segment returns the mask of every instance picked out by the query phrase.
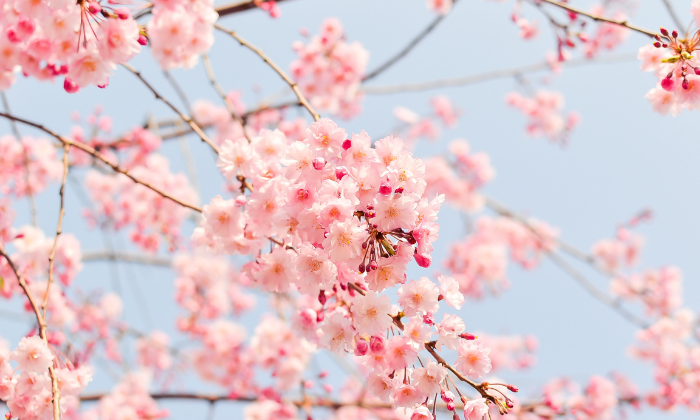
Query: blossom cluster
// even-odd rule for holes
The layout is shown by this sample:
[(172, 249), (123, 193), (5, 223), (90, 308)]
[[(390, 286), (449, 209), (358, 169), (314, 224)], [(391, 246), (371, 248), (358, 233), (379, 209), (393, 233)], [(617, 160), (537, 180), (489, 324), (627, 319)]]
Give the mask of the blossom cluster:
[(358, 114), (361, 110), (360, 102), (363, 96), (359, 88), (365, 73), (369, 57), (369, 53), (363, 48), (359, 42), (350, 43), (346, 42), (342, 26), (339, 20), (334, 18), (329, 18), (322, 23), (320, 34), (310, 38), (306, 44), (300, 41), (295, 42), (293, 46), (299, 58), (290, 64), (292, 76), (297, 82), (303, 93), (311, 102), (314, 107), (345, 118), (350, 118)]
[(505, 100), (508, 105), (516, 108), (522, 112), (528, 119), (528, 123), (526, 127), (526, 132), (529, 136), (536, 137), (545, 137), (554, 142), (558, 142), (565, 143), (570, 133), (578, 124), (580, 120), (579, 114), (575, 112), (570, 112), (565, 116), (562, 111), (564, 107), (564, 98), (560, 93), (556, 92), (540, 90), (531, 97), (524, 96), (517, 92), (512, 92), (507, 95)]

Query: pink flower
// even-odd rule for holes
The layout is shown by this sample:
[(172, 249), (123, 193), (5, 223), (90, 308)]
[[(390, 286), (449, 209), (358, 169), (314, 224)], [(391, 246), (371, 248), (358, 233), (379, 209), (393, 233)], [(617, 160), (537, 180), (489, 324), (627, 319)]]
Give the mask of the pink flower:
[(400, 228), (412, 230), (416, 223), (417, 213), (415, 210), (416, 201), (409, 196), (405, 195), (395, 195), (390, 198), (375, 200), (375, 207), (376, 217), (372, 219), (372, 222), (378, 225), (378, 229), (382, 231), (390, 231), (394, 229)]
[(490, 372), (492, 368), (490, 359), (488, 356), (490, 352), (490, 348), (482, 348), (478, 345), (468, 341), (462, 340), (457, 348), (459, 356), (455, 364), (455, 366), (459, 371), (473, 379), (480, 377)]
[(391, 302), (388, 296), (379, 295), (373, 291), (368, 291), (365, 296), (358, 296), (355, 300), (351, 308), (353, 315), (354, 326), (358, 333), (363, 334), (375, 335), (384, 334), (388, 328), (392, 325), (392, 320), (389, 314), (391, 307)]
[(203, 207), (203, 222), (206, 230), (215, 236), (222, 237), (231, 237), (242, 233), (244, 226), (244, 221), (241, 211), (235, 204), (234, 199), (224, 200), (219, 194), (213, 198), (209, 204)]
[(72, 57), (69, 63), (69, 70), (66, 76), (76, 83), (81, 87), (85, 87), (89, 85), (94, 85), (96, 86), (108, 84), (108, 79), (112, 72), (117, 67), (114, 63), (105, 59), (95, 47), (81, 48), (79, 53)]
[(388, 403), (393, 394), (395, 389), (399, 386), (400, 383), (397, 377), (391, 378), (381, 372), (372, 371), (367, 379), (367, 384), (369, 392), (374, 396), (378, 398), (383, 402)]
[(440, 391), (440, 385), (447, 375), (447, 369), (431, 360), (427, 364), (425, 367), (416, 368), (412, 374), (413, 385), (424, 394), (427, 395), (434, 395)]
[(258, 259), (259, 269), (253, 273), (254, 279), (262, 286), (264, 290), (272, 292), (284, 292), (289, 290), (290, 284), (297, 281), (298, 273), (295, 268), (294, 262), (296, 255), (293, 251), (285, 249), (281, 247), (277, 247), (270, 254), (265, 254)]
[(11, 358), (18, 363), (18, 368), (26, 372), (34, 372), (44, 374), (52, 364), (54, 357), (44, 340), (37, 336), (24, 337), (13, 352)]
[(354, 334), (351, 320), (343, 315), (342, 313), (336, 312), (331, 318), (326, 317), (326, 321), (322, 327), (323, 334), (321, 338), (321, 342), (324, 347), (336, 353), (341, 353), (352, 350), (352, 341)]
[(343, 221), (335, 221), (330, 225), (327, 237), (323, 242), (324, 249), (330, 250), (330, 257), (332, 261), (342, 261), (351, 259), (360, 256), (362, 251), (362, 244), (368, 236), (366, 228), (362, 226), (358, 220), (354, 218), (350, 218)]
[(426, 341), (430, 341), (432, 331), (431, 327), (425, 324), (422, 316), (416, 316), (411, 319), (404, 327), (404, 335), (420, 348), (421, 348)]
[(434, 313), (439, 309), (438, 297), (439, 293), (438, 289), (433, 282), (426, 277), (422, 277), (417, 281), (411, 281), (399, 288), (398, 293), (398, 302), (401, 305), (406, 316), (412, 316), (417, 313), (424, 314), (429, 312)]
[(440, 293), (447, 304), (458, 310), (461, 308), (465, 300), (464, 295), (460, 292), (459, 288), (459, 284), (455, 278), (451, 277), (446, 277), (441, 275), (437, 277), (440, 284), (439, 289)]
[(227, 140), (222, 144), (218, 158), (217, 166), (228, 180), (234, 180), (238, 174), (242, 175), (247, 178), (251, 176), (251, 166), (256, 155), (254, 154), (253, 147), (249, 144), (245, 138), (240, 138), (235, 141)]
[(307, 138), (303, 141), (316, 151), (320, 151), (324, 157), (329, 158), (338, 154), (342, 149), (342, 144), (348, 136), (344, 129), (338, 127), (336, 123), (327, 118), (323, 118), (311, 124), (307, 130)]
[(415, 409), (410, 418), (410, 420), (434, 420), (434, 419), (431, 412), (430, 411), (427, 406), (423, 405), (422, 405)]
[(99, 25), (100, 36), (98, 48), (105, 59), (118, 63), (128, 61), (136, 54), (140, 52), (141, 48), (138, 42), (139, 32), (139, 27), (137, 23), (134, 19), (107, 19)]
[(479, 399), (470, 400), (465, 403), (464, 414), (465, 420), (482, 420), (488, 412), (488, 406), (484, 397)]
[(387, 349), (385, 355), (389, 367), (397, 370), (405, 368), (409, 366), (415, 362), (417, 355), (417, 351), (411, 340), (403, 336), (395, 336), (388, 340), (387, 345)]
[(439, 334), (436, 347), (439, 351), (444, 344), (449, 349), (454, 350), (461, 341), (460, 335), (465, 329), (465, 325), (461, 318), (455, 315), (444, 314), (442, 323), (435, 324)]
[(427, 396), (421, 392), (413, 386), (409, 384), (404, 384), (395, 390), (393, 395), (394, 399), (394, 407), (412, 407), (416, 404), (423, 402)]

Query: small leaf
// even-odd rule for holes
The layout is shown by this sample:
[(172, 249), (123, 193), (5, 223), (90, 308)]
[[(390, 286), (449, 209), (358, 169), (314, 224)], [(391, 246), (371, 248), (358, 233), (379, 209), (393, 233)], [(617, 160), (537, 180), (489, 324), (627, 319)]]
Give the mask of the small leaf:
[(680, 60), (680, 56), (672, 56), (674, 57), (670, 57), (660, 61), (663, 63), (676, 63)]

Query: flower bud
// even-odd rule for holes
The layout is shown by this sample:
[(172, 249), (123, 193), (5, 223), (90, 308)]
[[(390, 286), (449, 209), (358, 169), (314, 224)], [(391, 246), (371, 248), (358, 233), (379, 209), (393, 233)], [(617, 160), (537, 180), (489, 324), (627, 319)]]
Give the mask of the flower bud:
[(688, 90), (689, 88), (689, 83), (687, 79), (684, 79), (682, 83), (682, 87), (684, 90)]
[(318, 170), (322, 170), (325, 166), (326, 162), (324, 158), (322, 157), (316, 157), (312, 162), (314, 169)]
[(94, 1), (90, 2), (88, 4), (87, 10), (92, 14), (96, 14), (101, 12), (102, 10), (102, 8), (100, 4)]
[(360, 273), (364, 273), (365, 272), (365, 268), (364, 264), (360, 264), (358, 268), (358, 269)]
[(428, 312), (423, 317), (423, 323), (425, 323), (427, 325), (433, 325), (434, 323), (434, 316), (432, 313)]
[(375, 207), (371, 204), (367, 204), (366, 206), (367, 210), (373, 210), (374, 208)]
[(383, 195), (388, 195), (390, 194), (392, 190), (390, 185), (387, 183), (385, 182), (380, 185), (379, 193)]
[(347, 169), (343, 167), (337, 167), (335, 170), (336, 178), (339, 180), (343, 179), (348, 173)]
[(235, 200), (235, 205), (239, 207), (243, 206), (243, 205), (247, 204), (247, 198), (245, 195), (241, 194), (237, 196)]
[(446, 403), (454, 402), (455, 397), (453, 393), (450, 391), (441, 390), (441, 396), (442, 400)]
[(517, 393), (519, 390), (516, 386), (512, 385), (508, 384), (510, 385), (507, 385), (507, 389), (512, 392)]
[(674, 86), (674, 80), (670, 78), (664, 78), (661, 82), (661, 86), (664, 90), (668, 91), (672, 91)]
[(64, 81), (64, 89), (68, 94), (77, 93), (80, 89), (80, 88), (77, 83), (72, 80), (73, 79), (65, 78)]
[(325, 305), (325, 304), (327, 300), (324, 289), (319, 292), (318, 299), (321, 304), (321, 305)]
[(366, 355), (370, 348), (370, 346), (368, 342), (364, 339), (361, 339), (357, 341), (356, 346), (354, 353), (357, 356), (362, 356)]
[(378, 269), (378, 265), (376, 261), (372, 261), (369, 265), (371, 270), (373, 271)]
[(454, 402), (450, 402), (446, 404), (446, 407), (448, 411), (453, 411), (455, 410), (455, 406)]
[(661, 47), (661, 43), (657, 41), (658, 42), (654, 42), (653, 44), (656, 48), (660, 48)]
[(404, 189), (403, 187), (401, 187), (397, 188), (394, 192), (398, 194), (399, 194), (403, 193)]
[(668, 36), (669, 33), (668, 32), (665, 28), (661, 27), (660, 30), (661, 34), (665, 36)]
[(420, 267), (427, 268), (431, 265), (432, 261), (432, 257), (430, 255), (426, 255), (417, 253), (414, 253), (414, 258), (417, 263)]
[(146, 46), (148, 43), (148, 39), (143, 35), (139, 35), (138, 42), (141, 46)]
[(675, 30), (673, 30), (672, 35), (673, 38), (677, 38), (678, 36), (678, 32)]
[(318, 376), (321, 379), (323, 379), (327, 377), (329, 373), (327, 372), (329, 371), (324, 370), (320, 372)]
[(114, 10), (115, 14), (117, 15), (119, 19), (124, 20), (128, 19), (131, 15), (130, 16), (130, 11), (126, 8), (122, 7)]
[(478, 337), (470, 333), (464, 333), (459, 335), (462, 339), (469, 340), (474, 340)]
[(347, 139), (343, 142), (342, 147), (345, 151), (346, 150), (350, 149), (352, 146), (352, 141), (349, 139)]
[(323, 311), (319, 311), (317, 314), (317, 323), (322, 323), (325, 317), (325, 313)]
[(381, 336), (372, 336), (370, 339), (370, 349), (372, 353), (376, 355), (380, 355), (384, 354), (386, 350), (386, 346), (385, 339)]
[(506, 401), (506, 406), (511, 409), (514, 407), (513, 401), (509, 399), (507, 400)]

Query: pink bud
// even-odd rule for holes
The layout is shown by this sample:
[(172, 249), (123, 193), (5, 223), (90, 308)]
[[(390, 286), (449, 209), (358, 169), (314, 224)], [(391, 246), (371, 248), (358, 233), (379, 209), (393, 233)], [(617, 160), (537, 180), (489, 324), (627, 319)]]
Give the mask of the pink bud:
[(333, 390), (333, 388), (331, 384), (324, 384), (323, 387), (324, 391), (328, 393), (331, 393)]
[(682, 86), (684, 90), (688, 90), (689, 88), (689, 81), (688, 83), (687, 79), (684, 79), (682, 83)]
[(366, 340), (365, 339), (361, 339), (357, 341), (356, 346), (354, 353), (357, 356), (362, 356), (366, 355), (370, 348), (370, 346)]
[(512, 409), (514, 406), (514, 405), (512, 401), (513, 400), (508, 399), (507, 401), (506, 399), (506, 405), (507, 407)]
[(665, 36), (668, 36), (668, 32), (665, 28), (661, 27), (660, 30), (661, 34)]
[(369, 265), (371, 270), (373, 271), (378, 269), (378, 265), (376, 261), (372, 261)]
[(329, 373), (327, 372), (329, 371), (324, 370), (320, 372), (318, 376), (321, 379), (323, 379), (327, 377)]
[(297, 199), (301, 200), (305, 200), (309, 198), (309, 191), (306, 189), (302, 189), (304, 188), (297, 190)]
[(694, 71), (696, 75), (700, 75), (700, 67), (696, 67), (698, 68), (694, 68)]
[(424, 254), (414, 253), (414, 258), (417, 263), (420, 267), (427, 268), (431, 265), (432, 261), (432, 257), (429, 255), (422, 255)]
[(360, 264), (358, 268), (358, 269), (360, 273), (364, 273), (365, 272), (365, 268), (364, 264)]
[(373, 210), (374, 208), (375, 207), (371, 204), (367, 204), (366, 206), (367, 210)]
[(516, 386), (512, 385), (507, 385), (507, 389), (512, 392), (517, 393), (519, 390)]
[(347, 139), (343, 142), (342, 147), (345, 151), (346, 150), (350, 149), (352, 146), (352, 141), (349, 139)]
[(68, 93), (72, 94), (73, 93), (77, 93), (80, 89), (80, 88), (77, 83), (72, 80), (68, 78), (64, 78), (64, 90)]
[(12, 416), (11, 412), (7, 411), (9, 412), (5, 413), (5, 416), (6, 420), (9, 420), (13, 417)]
[(343, 179), (348, 173), (347, 169), (344, 167), (337, 167), (335, 170), (336, 178), (339, 180)]
[(325, 305), (325, 304), (327, 300), (324, 289), (319, 292), (318, 299), (321, 304), (321, 305)]
[(677, 38), (678, 36), (678, 32), (675, 30), (672, 31), (672, 36), (673, 38)]
[(386, 350), (386, 346), (385, 339), (381, 336), (372, 336), (370, 339), (370, 349), (372, 353), (376, 355), (380, 355), (384, 354)]
[(661, 43), (657, 41), (658, 42), (654, 42), (653, 44), (656, 48), (660, 48), (661, 47)]
[(138, 42), (140, 45), (145, 46), (148, 44), (148, 39), (143, 35), (139, 35)]
[(459, 335), (462, 339), (469, 340), (475, 340), (477, 337), (474, 335), (470, 333), (464, 333)]
[(20, 35), (24, 39), (28, 38), (35, 30), (36, 26), (33, 20), (28, 18), (24, 16), (20, 16), (17, 23), (17, 30)]
[(92, 14), (96, 14), (101, 12), (102, 10), (102, 8), (100, 4), (94, 1), (88, 3), (88, 11)]
[(323, 311), (319, 311), (317, 314), (316, 321), (317, 319), (317, 323), (322, 323), (325, 317), (325, 313)]
[(376, 212), (372, 211), (368, 211), (370, 212), (366, 212), (365, 214), (367, 218), (372, 218), (376, 217)]
[(107, 80), (104, 84), (98, 85), (97, 86), (97, 87), (102, 89), (106, 88), (109, 84), (109, 80), (107, 78)]
[(450, 391), (441, 390), (441, 396), (442, 400), (446, 403), (454, 402), (455, 397), (453, 393)]
[(241, 194), (237, 196), (235, 200), (235, 205), (240, 207), (241, 206), (245, 205), (247, 202), (247, 198), (245, 195)]
[(453, 411), (455, 410), (455, 406), (454, 402), (450, 402), (446, 404), (446, 407), (448, 411)]
[(119, 19), (125, 20), (129, 18), (131, 16), (130, 11), (126, 8), (122, 7), (114, 10), (115, 14), (117, 15)]
[(674, 86), (674, 80), (671, 78), (664, 78), (661, 82), (661, 86), (664, 90), (668, 91), (672, 91)]
[(379, 193), (383, 195), (388, 195), (391, 193), (392, 189), (390, 185), (387, 183), (385, 182), (380, 185)]
[(434, 323), (434, 316), (432, 313), (428, 312), (423, 317), (423, 322), (427, 325), (433, 325)]
[(316, 157), (312, 162), (314, 169), (318, 170), (322, 170), (324, 167), (326, 163), (324, 158), (320, 157)]
[(404, 188), (402, 187), (398, 187), (400, 188), (397, 188), (394, 192), (398, 194), (402, 194), (404, 190)]
[(317, 318), (317, 313), (313, 310), (308, 308), (300, 309), (299, 315), (300, 323), (305, 329), (309, 329), (316, 328)]

